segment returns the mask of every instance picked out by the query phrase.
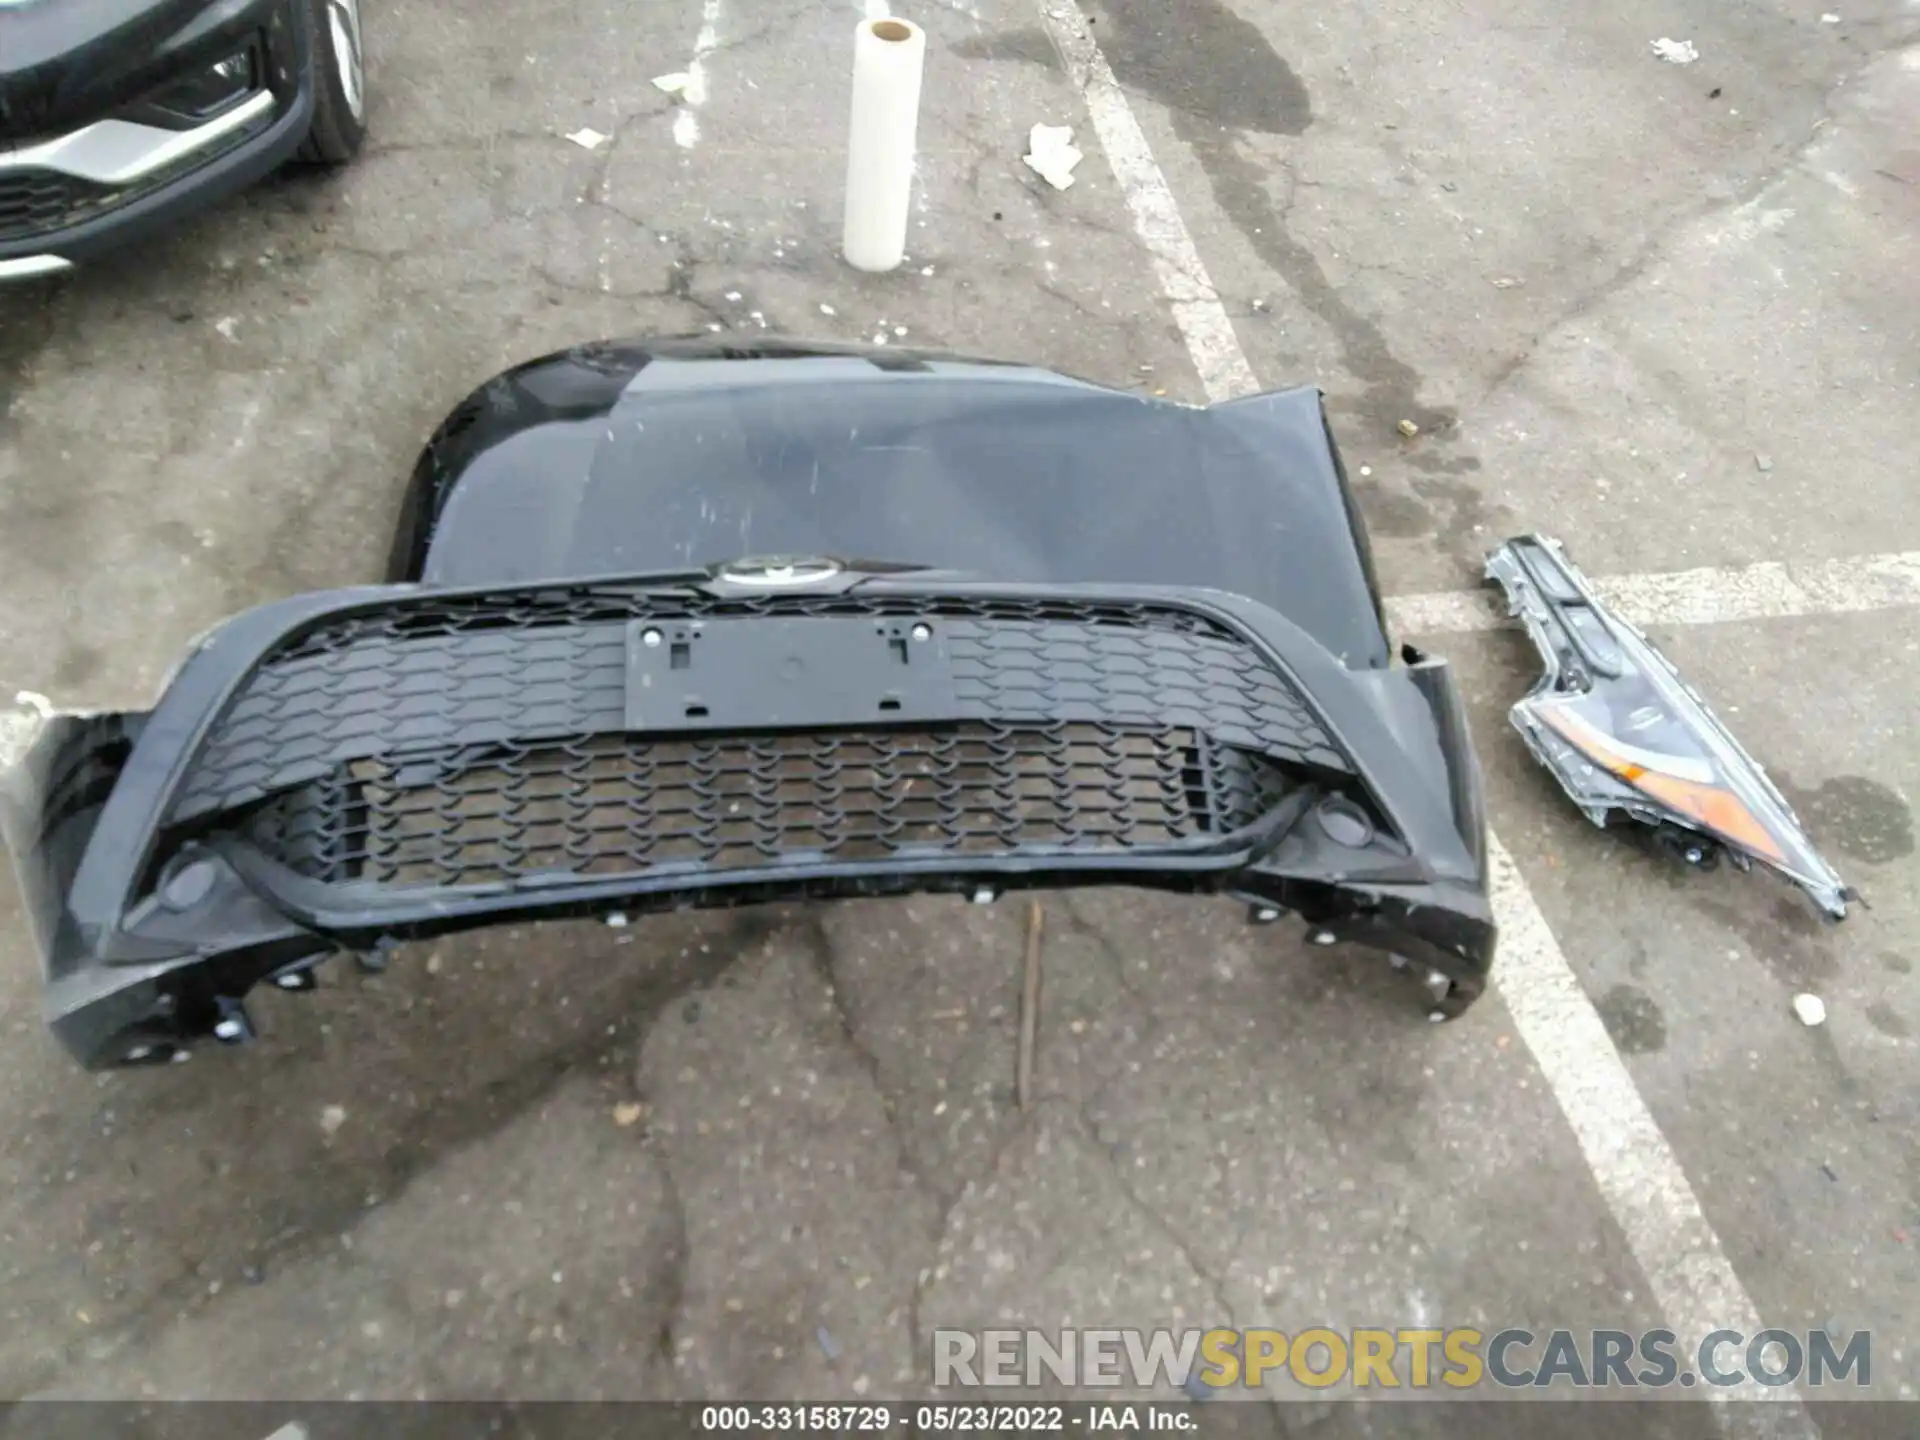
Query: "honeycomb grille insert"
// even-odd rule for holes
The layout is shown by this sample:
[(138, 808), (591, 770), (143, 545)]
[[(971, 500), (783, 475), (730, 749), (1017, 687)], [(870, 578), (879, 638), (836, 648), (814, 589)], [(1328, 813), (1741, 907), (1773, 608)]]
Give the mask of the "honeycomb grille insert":
[(812, 865), (1051, 852), (1088, 855), (1177, 847), (1251, 823), (1283, 794), (1287, 784), (1275, 767), (1177, 728), (1138, 729), (1087, 724), (1032, 726), (963, 724), (930, 728), (658, 738), (618, 735), (578, 736), (552, 743), (468, 746), (417, 759), (360, 759), (263, 806), (249, 824), (249, 838), (270, 856), (310, 879), (332, 883), (357, 880), (404, 888), (485, 885), (537, 879), (757, 870), (793, 863)]
[(335, 652), (374, 642), (508, 630), (647, 620), (656, 622), (772, 616), (822, 618), (945, 617), (987, 621), (1035, 622), (1056, 621), (1234, 638), (1235, 631), (1199, 612), (1164, 604), (1008, 597), (880, 595), (860, 592), (719, 597), (692, 590), (668, 590), (649, 585), (597, 584), (491, 594), (428, 597), (387, 603), (364, 613), (329, 618), (293, 634), (269, 657), (270, 661)]
[(837, 596), (732, 601), (606, 587), (497, 598), (435, 598), (330, 620), (284, 642), (243, 682), (194, 757), (168, 816), (173, 825), (252, 805), (281, 791), (323, 779), (356, 762), (484, 745), (563, 746), (627, 731), (627, 634), (631, 625), (794, 615), (839, 618), (911, 617), (937, 630), (951, 660), (953, 722), (1038, 727), (1071, 722), (1133, 730), (1174, 727), (1287, 764), (1342, 775), (1352, 767), (1297, 692), (1249, 641), (1209, 618), (1172, 607), (899, 597), (873, 601)]
[(0, 240), (17, 240), (54, 232), (110, 207), (120, 196), (116, 190), (53, 170), (27, 169), (0, 173)]

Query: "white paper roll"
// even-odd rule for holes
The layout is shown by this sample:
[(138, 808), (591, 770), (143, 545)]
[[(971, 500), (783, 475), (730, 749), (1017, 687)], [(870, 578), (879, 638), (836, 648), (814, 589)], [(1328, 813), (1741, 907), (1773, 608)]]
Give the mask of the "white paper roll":
[(850, 264), (863, 271), (882, 272), (898, 267), (904, 256), (911, 197), (918, 111), (926, 45), (924, 32), (911, 22), (893, 18), (862, 20), (856, 34), (842, 253)]

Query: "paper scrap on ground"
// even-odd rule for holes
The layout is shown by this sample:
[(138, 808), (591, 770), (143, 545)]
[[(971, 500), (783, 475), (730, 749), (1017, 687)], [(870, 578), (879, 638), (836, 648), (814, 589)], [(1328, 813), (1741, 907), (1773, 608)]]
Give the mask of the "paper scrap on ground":
[(1056, 189), (1063, 190), (1074, 184), (1073, 170), (1084, 157), (1082, 152), (1072, 144), (1073, 127), (1035, 124), (1030, 131), (1029, 153), (1022, 157), (1025, 163)]
[(1792, 1003), (1796, 1014), (1803, 1024), (1809, 1027), (1816, 1027), (1824, 1023), (1826, 1016), (1826, 1008), (1820, 998), (1810, 993), (1802, 993), (1795, 996)]
[(1651, 41), (1651, 48), (1659, 58), (1669, 63), (1684, 65), (1694, 63), (1699, 57), (1695, 46), (1689, 41), (1677, 41), (1664, 37)]
[(587, 126), (563, 137), (586, 150), (595, 150), (605, 143), (609, 137)]
[(692, 78), (690, 72), (674, 72), (653, 77), (652, 84), (664, 93), (677, 96), (683, 94), (691, 83)]
[(58, 712), (47, 697), (36, 692), (22, 690), (15, 695), (14, 708), (0, 710), (0, 772), (9, 768), (28, 752), (43, 728)]

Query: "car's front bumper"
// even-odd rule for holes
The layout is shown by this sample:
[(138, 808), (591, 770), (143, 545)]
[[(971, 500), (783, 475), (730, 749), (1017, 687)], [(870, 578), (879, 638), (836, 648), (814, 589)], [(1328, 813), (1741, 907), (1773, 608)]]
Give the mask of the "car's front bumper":
[(1414, 655), (1405, 669), (1350, 671), (1276, 611), (1221, 592), (846, 576), (805, 593), (753, 594), (701, 574), (480, 590), (397, 585), (300, 597), (237, 616), (197, 646), (150, 714), (56, 718), (10, 775), (0, 807), (45, 966), (49, 1023), (88, 1065), (151, 1062), (204, 1035), (240, 1040), (250, 1032), (240, 1000), (262, 981), (301, 990), (324, 955), (509, 920), (932, 891), (990, 896), (1007, 889), (1119, 883), (1238, 897), (1263, 921), (1293, 911), (1323, 943), (1347, 940), (1413, 960), (1441, 1013), (1459, 1013), (1481, 992), (1493, 951), (1479, 773), (1447, 667)]
[(134, 97), (60, 130), (0, 143), (0, 282), (53, 274), (122, 246), (251, 184), (290, 159), (310, 129), (315, 101), (313, 66), (306, 34), (291, 0), (258, 0), (244, 6), (181, 49), (143, 93), (149, 95), (242, 46), (251, 47), (257, 69), (254, 88), (234, 104), (198, 124), (170, 118)]

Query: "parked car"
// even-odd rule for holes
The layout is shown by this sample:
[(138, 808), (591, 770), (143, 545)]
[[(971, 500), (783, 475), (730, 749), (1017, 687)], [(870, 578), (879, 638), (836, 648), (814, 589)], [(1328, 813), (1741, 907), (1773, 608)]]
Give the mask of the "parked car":
[(127, 243), (252, 183), (290, 160), (333, 165), (353, 157), (364, 137), (366, 96), (359, 0), (0, 0), (0, 281), (54, 274)]

